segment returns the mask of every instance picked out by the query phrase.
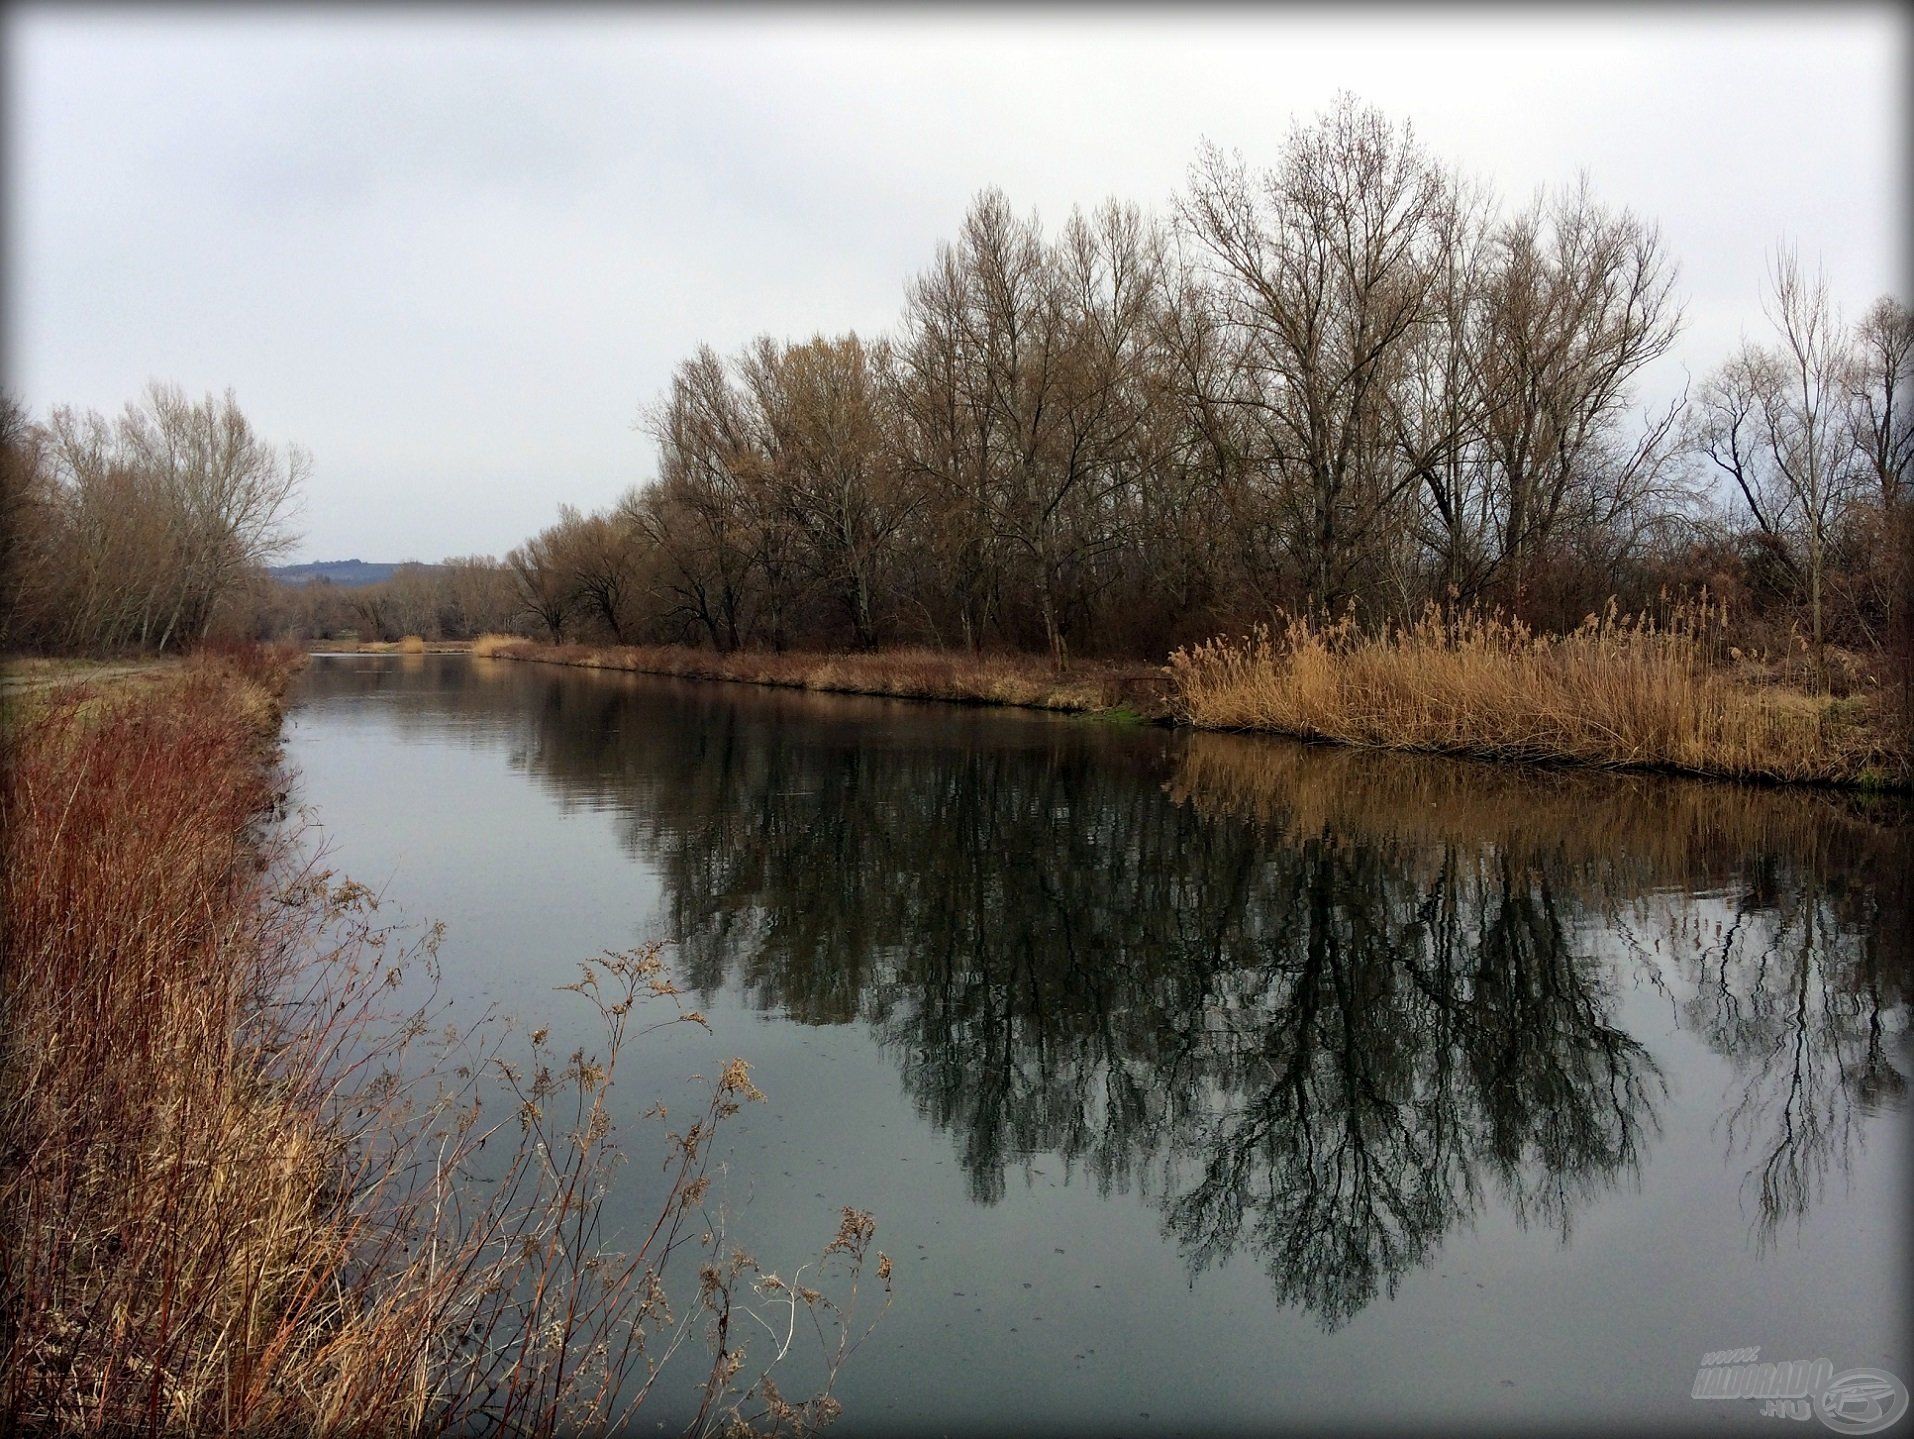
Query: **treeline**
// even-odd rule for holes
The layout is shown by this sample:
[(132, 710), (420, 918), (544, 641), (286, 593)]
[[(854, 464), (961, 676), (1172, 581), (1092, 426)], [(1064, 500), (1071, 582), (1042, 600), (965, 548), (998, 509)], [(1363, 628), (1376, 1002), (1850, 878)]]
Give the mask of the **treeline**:
[(296, 583), (276, 582), (262, 591), (249, 619), (256, 637), (334, 638), (348, 635), (362, 640), (390, 641), (413, 635), (429, 639), (462, 639), (488, 633), (532, 633), (511, 570), (491, 556), (452, 557), (435, 564), (405, 563), (384, 581), (360, 585), (337, 584), (323, 577)]
[(284, 525), (310, 464), (303, 450), (272, 446), (256, 433), (231, 394), (193, 401), (175, 386), (154, 383), (116, 418), (63, 406), (37, 424), (16, 400), (0, 396), (0, 648), (67, 651), (175, 650), (207, 637), (218, 626), (249, 627), (262, 585), (260, 566), (290, 543)]
[(1572, 625), (1613, 594), (1630, 606), (1704, 585), (1742, 610), (1858, 645), (1879, 644), (1908, 590), (1908, 311), (1884, 299), (1852, 331), (1838, 326), (1824, 290), (1784, 251), (1769, 279), (1773, 345), (1750, 345), (1684, 401), (1650, 413), (1635, 404), (1635, 382), (1676, 340), (1675, 267), (1654, 227), (1575, 185), (1510, 212), (1376, 111), (1348, 101), (1295, 131), (1267, 169), (1205, 149), (1167, 220), (1113, 201), (1049, 234), (986, 190), (928, 268), (911, 280), (893, 336), (758, 340), (728, 359), (705, 347), (681, 364), (645, 419), (660, 448), (659, 475), (603, 513), (568, 511), (507, 556), (524, 618), (544, 636), (746, 647), (864, 647), (903, 642), (1151, 655), (1286, 611), (1357, 609), (1366, 620), (1412, 615), (1429, 601), (1500, 606), (1545, 629)]
[(1638, 402), (1642, 372), (1671, 351), (1681, 326), (1673, 263), (1655, 226), (1574, 184), (1511, 209), (1377, 111), (1349, 99), (1294, 130), (1262, 168), (1207, 147), (1165, 216), (1112, 200), (1050, 232), (987, 189), (907, 291), (892, 334), (757, 340), (731, 357), (700, 347), (643, 416), (660, 454), (657, 476), (598, 513), (560, 507), (557, 521), (505, 555), (410, 568), (377, 587), (243, 588), (298, 467), (245, 435), (240, 495), (202, 504), (209, 455), (155, 465), (153, 436), (206, 408), (151, 398), (116, 424), (62, 411), (40, 427), (8, 412), (6, 632), (38, 644), (172, 644), (224, 616), (259, 635), (457, 638), (498, 630), (561, 640), (829, 650), (916, 644), (1152, 658), (1286, 614), (1355, 612), (1363, 627), (1416, 615), (1428, 604), (1495, 609), (1542, 631), (1569, 629), (1613, 598), (1630, 611), (1707, 588), (1765, 648), (1803, 638), (1914, 657), (1914, 433), (1908, 422), (1914, 327), (1903, 303), (1884, 297), (1849, 327), (1789, 250), (1777, 250), (1766, 282), (1763, 333), (1665, 409)]

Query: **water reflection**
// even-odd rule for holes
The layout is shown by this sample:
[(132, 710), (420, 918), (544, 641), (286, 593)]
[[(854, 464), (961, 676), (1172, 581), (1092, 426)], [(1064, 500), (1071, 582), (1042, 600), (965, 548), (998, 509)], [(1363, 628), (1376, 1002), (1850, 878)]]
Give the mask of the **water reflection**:
[(1719, 1121), (1731, 1151), (1748, 1161), (1747, 1184), (1758, 1202), (1757, 1236), (1765, 1248), (1785, 1220), (1800, 1220), (1834, 1174), (1845, 1173), (1861, 1115), (1900, 1103), (1907, 1078), (1890, 1058), (1890, 1041), (1905, 1027), (1907, 860), (1901, 859), (1897, 874), (1879, 874), (1877, 887), (1857, 891), (1848, 875), (1836, 882), (1804, 883), (1799, 871), (1783, 875), (1769, 858), (1740, 893), (1731, 919), (1696, 928), (1684, 960), (1692, 993), (1683, 1008), (1686, 1021), (1735, 1066), (1741, 1091)]
[(1731, 1160), (1745, 1164), (1756, 1239), (1765, 1248), (1787, 1221), (1798, 1222), (1850, 1158), (1860, 1116), (1902, 1100), (1907, 1082), (1891, 1053), (1905, 1029), (1914, 929), (1914, 853), (1905, 806), (1826, 793), (1791, 793), (1574, 773), (1520, 774), (1387, 756), (1327, 752), (1204, 735), (1191, 744), (1179, 780), (1182, 794), (1213, 812), (1399, 834), (1518, 858), (1574, 890), (1580, 925), (1619, 941), (1641, 961), (1640, 981), (1679, 993), (1680, 1022), (1731, 1063), (1737, 1076), (1716, 1127)]
[(1568, 1237), (1579, 1209), (1648, 1160), (1669, 1093), (1662, 1069), (1621, 1018), (1629, 997), (1645, 994), (1735, 1066), (1716, 1130), (1730, 1163), (1746, 1166), (1751, 1225), (1763, 1244), (1807, 1211), (1858, 1143), (1857, 1116), (1901, 1101), (1914, 886), (1904, 817), (1829, 797), (1575, 774), (1537, 774), (1224, 737), (1110, 731), (1094, 724), (481, 664), (448, 667), (431, 695), (432, 723), (508, 729), (515, 761), (567, 803), (616, 809), (625, 841), (662, 877), (680, 970), (701, 989), (739, 983), (755, 1003), (809, 1024), (864, 1023), (881, 1038), (919, 1112), (954, 1138), (973, 1199), (990, 1204), (1033, 1155), (1061, 1155), (1073, 1181), (1145, 1194), (1193, 1272), (1234, 1252), (1256, 1257), (1277, 1295), (1336, 1328), (1430, 1257), (1445, 1234), (1493, 1200)]

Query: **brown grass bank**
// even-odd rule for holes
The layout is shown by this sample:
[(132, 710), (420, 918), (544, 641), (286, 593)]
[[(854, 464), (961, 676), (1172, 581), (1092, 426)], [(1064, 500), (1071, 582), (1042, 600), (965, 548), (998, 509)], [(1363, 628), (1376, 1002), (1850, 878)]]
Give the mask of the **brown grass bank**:
[(144, 657), (124, 660), (10, 655), (0, 657), (0, 697), (44, 694), (74, 683), (106, 684), (124, 679), (155, 679), (164, 677), (181, 663), (174, 657)]
[(473, 655), (840, 693), (1046, 709), (1066, 712), (1129, 711), (1146, 720), (1169, 717), (1169, 680), (1160, 666), (1080, 660), (1059, 673), (1042, 657), (1007, 654), (978, 655), (929, 649), (895, 649), (861, 653), (834, 653), (746, 651), (725, 653), (675, 646), (621, 646), (551, 645), (491, 634), (473, 642)]
[[(872, 1225), (852, 1210), (824, 1252), (830, 1292), (793, 1291), (726, 1247), (707, 1200), (711, 1132), (757, 1092), (736, 1060), (665, 1139), (666, 1194), (654, 1224), (619, 1252), (605, 1245), (600, 1204), (621, 1152), (610, 1094), (622, 1045), (652, 1024), (703, 1022), (681, 1009), (654, 948), (596, 960), (573, 988), (603, 1024), (603, 1045), (570, 1057), (501, 1049), (503, 1031), (440, 1035), (438, 1010), (401, 1005), (394, 977), (432, 964), (433, 933), (415, 942), (377, 925), (369, 892), (320, 871), (274, 815), (284, 793), (274, 743), (293, 653), (238, 648), (194, 658), (150, 682), (67, 686), (9, 725), (0, 754), (1, 913), (6, 950), (0, 993), (0, 1432), (419, 1434), (472, 1429), (533, 1434), (604, 1432), (630, 1420), (654, 1365), (682, 1347), (703, 1383), (702, 1430), (736, 1419), (803, 1428), (830, 1416), (829, 1390), (792, 1404), (744, 1360), (736, 1335), (707, 1352), (741, 1306), (817, 1321), (838, 1345), (824, 1354), (830, 1374), (862, 1336), (850, 1326)], [(666, 1259), (689, 1244), (680, 1264), (704, 1267), (693, 1292), (666, 1301)]]
[(1371, 635), (1347, 620), (1329, 625), (1300, 620), (1238, 640), (1216, 640), (1172, 656), (1176, 714), (1199, 728), (1270, 732), (1353, 745), (1534, 762), (1575, 764), (1754, 780), (1906, 788), (1914, 778), (1907, 741), (1880, 695), (1866, 690), (1840, 698), (1796, 688), (1726, 643), (1720, 613), (1696, 606), (1665, 622), (1607, 612), (1565, 636), (1548, 637), (1495, 616), (1430, 612), (1414, 624)]

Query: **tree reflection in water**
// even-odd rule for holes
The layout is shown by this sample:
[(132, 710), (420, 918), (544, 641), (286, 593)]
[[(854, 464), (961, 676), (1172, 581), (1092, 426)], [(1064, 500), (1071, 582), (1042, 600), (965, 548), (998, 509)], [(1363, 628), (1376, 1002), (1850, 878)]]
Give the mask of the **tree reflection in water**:
[(1812, 853), (1787, 866), (1770, 854), (1751, 867), (1733, 897), (1731, 918), (1695, 928), (1683, 950), (1691, 992), (1683, 1016), (1735, 1068), (1738, 1092), (1718, 1122), (1731, 1152), (1747, 1161), (1746, 1188), (1755, 1199), (1757, 1240), (1766, 1248), (1786, 1220), (1800, 1221), (1833, 1174), (1846, 1174), (1861, 1115), (1900, 1103), (1907, 1081), (1890, 1057), (1891, 1044), (1906, 1030), (1910, 860), (1904, 848), (1878, 865), (1831, 871)]
[(1219, 736), (1110, 732), (1092, 724), (546, 671), (531, 680), (515, 665), (514, 689), (533, 688), (518, 759), (565, 799), (620, 806), (627, 841), (661, 872), (683, 977), (706, 990), (735, 980), (757, 1004), (814, 1024), (865, 1022), (881, 1037), (920, 1113), (955, 1137), (973, 1198), (994, 1202), (1015, 1165), (1055, 1152), (1077, 1178), (1147, 1194), (1194, 1270), (1239, 1250), (1259, 1256), (1277, 1293), (1336, 1327), (1431, 1257), (1442, 1236), (1493, 1197), (1567, 1237), (1579, 1202), (1629, 1177), (1643, 1161), (1667, 1089), (1655, 1060), (1616, 1020), (1625, 990), (1651, 983), (1738, 1075), (1718, 1127), (1733, 1162), (1745, 1163), (1761, 1240), (1804, 1212), (1856, 1143), (1856, 1109), (1899, 1101), (1906, 1081), (1890, 1056), (1907, 1023), (1910, 829), (1833, 798), (1611, 776), (1520, 771)]

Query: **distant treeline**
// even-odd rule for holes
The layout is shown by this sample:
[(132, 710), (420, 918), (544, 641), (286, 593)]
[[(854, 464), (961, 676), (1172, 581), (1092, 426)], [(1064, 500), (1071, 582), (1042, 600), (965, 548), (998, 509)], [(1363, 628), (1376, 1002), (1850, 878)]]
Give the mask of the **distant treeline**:
[(1849, 328), (1789, 250), (1776, 250), (1766, 284), (1764, 332), (1678, 400), (1650, 410), (1636, 394), (1645, 367), (1669, 353), (1680, 327), (1674, 265), (1653, 225), (1574, 184), (1514, 209), (1424, 149), (1409, 129), (1350, 99), (1294, 129), (1266, 167), (1206, 147), (1165, 217), (1112, 200), (1048, 233), (992, 189), (979, 194), (953, 240), (910, 282), (892, 334), (757, 340), (732, 357), (705, 347), (681, 363), (644, 418), (659, 447), (658, 475), (596, 514), (569, 509), (498, 562), (472, 559), (346, 591), (276, 592), (253, 623), (268, 632), (455, 635), (493, 628), (569, 640), (834, 649), (909, 643), (1160, 657), (1173, 648), (1290, 613), (1355, 611), (1363, 625), (1415, 615), (1428, 603), (1498, 607), (1542, 630), (1570, 628), (1612, 596), (1632, 610), (1704, 588), (1768, 636), (1908, 648), (1906, 597), (1914, 585), (1908, 405), (1914, 334), (1905, 305), (1885, 297)]
[(512, 572), (495, 557), (453, 557), (436, 564), (404, 563), (394, 566), (390, 577), (373, 583), (336, 582), (326, 575), (277, 580), (259, 592), (251, 618), (256, 638), (335, 638), (348, 635), (364, 640), (390, 641), (414, 634), (428, 639), (465, 639), (488, 633), (533, 634), (529, 616), (524, 612)]

